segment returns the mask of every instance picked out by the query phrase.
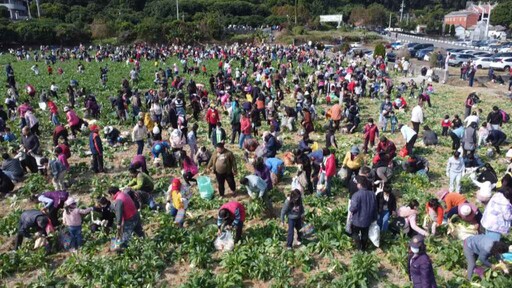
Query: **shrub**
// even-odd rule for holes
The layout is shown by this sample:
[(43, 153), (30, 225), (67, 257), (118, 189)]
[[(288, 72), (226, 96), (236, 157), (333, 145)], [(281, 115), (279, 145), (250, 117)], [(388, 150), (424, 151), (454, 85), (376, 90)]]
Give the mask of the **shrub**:
[(305, 33), (304, 27), (300, 26), (296, 26), (292, 28), (292, 33), (295, 35), (304, 35)]
[(381, 56), (381, 57), (385, 57), (386, 51), (384, 45), (380, 43), (381, 44), (377, 44), (374, 51), (374, 57)]
[(410, 59), (410, 55), (409, 51), (405, 48), (400, 49), (397, 53), (397, 58), (404, 58), (408, 60)]
[(430, 67), (437, 67), (437, 53), (432, 53), (429, 59), (429, 63)]

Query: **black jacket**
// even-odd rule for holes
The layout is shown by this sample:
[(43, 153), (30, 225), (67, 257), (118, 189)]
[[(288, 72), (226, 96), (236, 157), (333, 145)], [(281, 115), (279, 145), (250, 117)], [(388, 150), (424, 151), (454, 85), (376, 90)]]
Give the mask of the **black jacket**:
[(488, 122), (492, 125), (502, 125), (503, 119), (503, 117), (500, 111), (493, 111), (488, 114), (487, 121)]
[(10, 178), (4, 173), (0, 169), (0, 192), (3, 193), (8, 193), (12, 191), (14, 189), (14, 185)]
[(387, 204), (388, 210), (388, 211), (393, 212), (395, 212), (397, 208), (396, 199), (393, 193), (391, 193), (389, 194), (389, 198), (387, 202), (384, 199), (384, 192), (382, 192), (377, 195), (377, 203), (378, 211), (379, 213), (383, 211), (384, 205)]
[[(37, 221), (39, 217), (43, 217), (48, 218), (46, 215), (40, 211), (35, 209), (33, 210), (29, 210), (25, 211), (21, 214), (20, 219), (18, 233), (26, 237), (30, 236), (29, 230), (33, 228), (37, 230), (37, 232), (39, 232), (44, 235), (46, 235), (46, 231), (44, 226), (43, 228), (39, 227)], [(49, 221), (48, 219), (46, 220)]]

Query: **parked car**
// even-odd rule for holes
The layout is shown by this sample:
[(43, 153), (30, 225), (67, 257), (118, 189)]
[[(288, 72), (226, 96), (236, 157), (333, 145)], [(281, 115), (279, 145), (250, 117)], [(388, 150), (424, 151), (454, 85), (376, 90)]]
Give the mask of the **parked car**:
[(433, 45), (432, 47), (428, 47), (417, 51), (415, 55), (418, 60), (422, 60), (427, 53), (428, 55), (428, 53), (433, 51), (434, 49)]
[(475, 56), (468, 54), (451, 54), (449, 58), (448, 63), (451, 66), (461, 66), (462, 64), (463, 63), (476, 58)]
[(494, 54), (492, 58), (496, 59), (499, 58), (508, 58), (512, 57), (512, 52), (500, 52), (502, 53), (498, 53)]
[(491, 63), (493, 62), (493, 58), (487, 57), (481, 57), (476, 59), (475, 59), (473, 63), (475, 64), (478, 69), (487, 69), (489, 68)]
[(418, 51), (423, 49), (432, 47), (433, 49), (433, 44), (429, 43), (423, 43), (415, 46), (411, 49), (409, 49), (409, 54), (410, 52), (411, 57), (415, 57)]
[(391, 49), (396, 50), (400, 49), (405, 45), (399, 41), (395, 42), (394, 42), (390, 44), (391, 48)]
[(491, 53), (486, 52), (482, 51), (478, 51), (474, 53), (471, 53), (471, 55), (481, 58), (486, 57), (486, 58), (491, 57), (494, 55)]
[(396, 54), (393, 52), (388, 52), (386, 55), (388, 62), (395, 62), (396, 60)]
[(509, 72), (512, 66), (512, 58), (503, 58), (501, 59), (494, 59), (492, 63), (490, 63), (490, 67), (491, 67), (496, 70), (503, 70)]
[(456, 48), (450, 48), (446, 49), (446, 51), (451, 53), (453, 54), (462, 53), (460, 52), (464, 50), (465, 49)]
[(350, 47), (353, 48), (358, 48), (362, 47), (362, 43), (358, 42), (354, 42), (350, 44)]
[(502, 44), (500, 48), (499, 47), (498, 52), (512, 52), (512, 42), (508, 42), (503, 44)]
[(416, 43), (412, 42), (413, 43), (408, 43), (403, 47), (407, 47), (405, 48), (409, 50), (409, 51), (415, 47), (415, 46), (420, 45), (420, 43)]

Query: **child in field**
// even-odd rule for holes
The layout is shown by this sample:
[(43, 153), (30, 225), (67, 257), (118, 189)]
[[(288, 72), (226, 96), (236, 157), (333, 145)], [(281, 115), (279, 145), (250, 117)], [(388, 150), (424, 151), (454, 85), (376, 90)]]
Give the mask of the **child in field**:
[(77, 207), (77, 200), (71, 197), (66, 200), (64, 205), (63, 220), (63, 224), (67, 227), (71, 237), (71, 247), (70, 252), (75, 252), (82, 244), (82, 215), (86, 215), (92, 211), (92, 208), (81, 209)]
[(449, 115), (445, 115), (444, 118), (441, 123), (442, 127), (442, 136), (448, 136), (448, 131), (451, 126), (452, 126), (452, 122), (450, 121), (450, 117)]

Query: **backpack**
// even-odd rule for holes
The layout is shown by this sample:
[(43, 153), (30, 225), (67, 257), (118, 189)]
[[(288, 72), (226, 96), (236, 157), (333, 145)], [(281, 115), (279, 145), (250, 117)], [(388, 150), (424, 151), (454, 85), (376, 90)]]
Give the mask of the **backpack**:
[(503, 123), (508, 123), (510, 120), (510, 115), (505, 112), (506, 111), (501, 110), (500, 111), (502, 118)]

